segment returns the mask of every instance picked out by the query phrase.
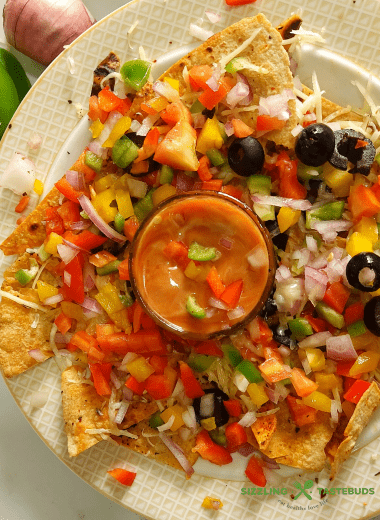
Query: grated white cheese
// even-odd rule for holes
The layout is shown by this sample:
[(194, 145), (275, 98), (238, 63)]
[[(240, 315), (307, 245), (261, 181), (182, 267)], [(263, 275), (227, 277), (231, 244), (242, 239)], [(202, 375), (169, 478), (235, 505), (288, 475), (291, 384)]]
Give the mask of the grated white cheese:
[(330, 114), (323, 119), (323, 122), (326, 123), (330, 122), (346, 114), (351, 112), (351, 106), (347, 106), (346, 108), (342, 108)]
[(147, 59), (145, 51), (143, 47), (144, 46), (139, 46), (139, 55), (140, 59), (146, 61), (151, 61)]
[(79, 103), (75, 103), (74, 106), (75, 107), (78, 119), (80, 119), (86, 115), (87, 114), (87, 110), (83, 108), (83, 106)]
[(104, 434), (108, 434), (118, 436), (125, 436), (134, 439), (138, 439), (138, 436), (129, 432), (126, 430), (120, 430), (117, 428), (112, 428), (108, 429), (104, 428), (94, 428), (92, 429), (86, 429), (85, 432), (86, 433), (93, 435)]
[(315, 103), (316, 119), (317, 123), (321, 123), (322, 121), (322, 95), (317, 78), (315, 71), (313, 71), (312, 76), (312, 83), (314, 94), (316, 94), (316, 105)]
[(55, 335), (58, 329), (55, 323), (53, 323), (50, 333), (49, 341), (51, 350), (52, 350), (55, 356), (55, 360), (58, 366), (62, 372), (67, 368), (66, 364), (63, 361), (55, 342)]
[(286, 46), (290, 44), (289, 53), (292, 54), (296, 47), (297, 47), (303, 43), (309, 43), (313, 44), (320, 43), (325, 43), (325, 39), (319, 34), (308, 30), (304, 30), (302, 27), (298, 30), (293, 30), (291, 33), (295, 35), (288, 39), (282, 41), (282, 45)]
[(247, 48), (261, 31), (261, 28), (256, 28), (248, 39), (243, 42), (244, 43), (227, 55), (222, 58), (219, 63), (220, 63), (221, 68), (222, 72), (225, 68), (225, 67), (231, 60), (237, 56)]
[(262, 417), (270, 415), (277, 413), (280, 409), (279, 407), (278, 407), (271, 410), (265, 411), (267, 412), (256, 413), (256, 417)]
[(131, 45), (130, 38), (133, 32), (139, 23), (139, 22), (138, 18), (132, 25), (127, 32), (127, 40), (129, 48), (133, 50), (135, 48)]
[(30, 325), (33, 329), (37, 328), (40, 318), (40, 316), (37, 312), (34, 317), (34, 319), (31, 325)]
[(42, 311), (43, 312), (47, 312), (51, 309), (47, 309), (33, 302), (26, 300), (23, 299), (8, 292), (1, 290), (0, 291), (0, 296), (4, 297), (27, 307)]
[(33, 281), (32, 288), (33, 289), (35, 289), (37, 283), (42, 273), (46, 266), (49, 261), (49, 259), (47, 259), (40, 267)]
[(379, 109), (380, 111), (380, 106), (376, 106), (373, 100), (369, 94), (368, 89), (364, 88), (358, 81), (352, 81), (352, 84), (357, 87), (360, 92), (363, 96), (371, 112), (371, 114), (375, 119), (378, 125), (379, 127), (380, 125), (380, 116)]

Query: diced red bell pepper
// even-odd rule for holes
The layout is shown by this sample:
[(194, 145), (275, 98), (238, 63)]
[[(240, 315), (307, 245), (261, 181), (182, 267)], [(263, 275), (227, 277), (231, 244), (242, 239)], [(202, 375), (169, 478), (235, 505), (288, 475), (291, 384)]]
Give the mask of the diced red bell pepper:
[(170, 125), (175, 125), (179, 121), (184, 119), (190, 124), (192, 124), (192, 117), (190, 112), (188, 108), (180, 101), (176, 101), (167, 105), (165, 109), (160, 112), (160, 116), (163, 121)]
[(356, 321), (363, 320), (364, 316), (364, 306), (362, 302), (357, 302), (347, 307), (344, 313), (344, 318), (346, 326), (348, 326), (356, 322)]
[(238, 304), (243, 288), (243, 280), (239, 279), (229, 284), (220, 296), (220, 300), (227, 304), (229, 308), (235, 308)]
[(218, 191), (220, 191), (235, 198), (239, 200), (242, 200), (243, 190), (235, 186), (231, 185), (224, 185), (226, 186), (222, 186), (221, 190)]
[(247, 443), (247, 434), (244, 428), (237, 422), (232, 422), (234, 423), (229, 423), (226, 427), (225, 431), (225, 435), (227, 440), (227, 449), (230, 453), (234, 452), (243, 444)]
[(107, 86), (99, 92), (98, 97), (99, 108), (106, 112), (110, 112), (118, 109), (120, 105), (120, 98), (116, 96), (113, 92), (111, 92)]
[(149, 316), (144, 312), (144, 313), (141, 317), (141, 325), (142, 329), (147, 330), (157, 329), (157, 325), (151, 317)]
[(96, 95), (89, 97), (89, 108), (88, 117), (93, 121), (97, 121), (98, 119), (104, 124), (108, 116), (108, 112), (106, 112), (99, 107), (98, 97)]
[(131, 242), (140, 224), (136, 216), (132, 216), (126, 220), (124, 226), (124, 234), (129, 241)]
[(96, 363), (94, 364), (88, 364), (93, 378), (95, 388), (98, 395), (103, 396), (111, 396), (111, 388), (106, 378), (101, 369), (100, 363)]
[(206, 278), (206, 280), (208, 283), (216, 298), (220, 298), (221, 296), (224, 292), (226, 288), (222, 281), (220, 276), (215, 266), (212, 266)]
[(267, 382), (272, 383), (280, 381), (289, 378), (291, 374), (291, 370), (289, 366), (284, 364), (282, 358), (280, 361), (274, 357), (268, 359), (262, 363), (258, 367), (262, 374), (262, 375)]
[(212, 179), (208, 181), (202, 181), (201, 189), (204, 190), (216, 191), (220, 191), (222, 187), (223, 182), (222, 179)]
[(313, 318), (315, 317), (308, 315), (303, 316), (306, 318), (313, 329), (315, 333), (322, 332), (328, 330), (328, 324), (323, 319), (319, 318)]
[(135, 333), (127, 334), (120, 332), (98, 337), (99, 344), (103, 351), (108, 352), (113, 352), (120, 355), (124, 355), (129, 352), (133, 352), (141, 354), (153, 355), (155, 353), (165, 355), (167, 352), (159, 330), (141, 330)]
[(129, 259), (127, 258), (121, 262), (118, 267), (119, 275), (120, 280), (130, 280), (129, 265)]
[(141, 306), (138, 302), (135, 302), (134, 308), (133, 321), (133, 332), (135, 333), (139, 331), (141, 327), (141, 318), (144, 313), (144, 311)]
[(209, 110), (212, 110), (227, 94), (231, 90), (232, 86), (227, 79), (222, 77), (219, 82), (219, 87), (217, 91), (212, 90), (208, 85), (205, 85), (204, 91), (200, 95), (198, 98), (199, 102)]
[(79, 204), (78, 204), (69, 200), (62, 203), (63, 204), (56, 210), (62, 219), (64, 224), (65, 229), (70, 229), (72, 224), (76, 222), (80, 221), (80, 217)]
[(59, 181), (55, 183), (56, 188), (68, 199), (78, 204), (78, 197), (79, 197), (84, 194), (87, 196), (88, 192), (84, 190), (75, 190), (69, 183), (65, 177), (62, 177)]
[(278, 170), (279, 178), (279, 195), (286, 198), (303, 199), (306, 197), (307, 191), (305, 187), (298, 181), (297, 174), (297, 160), (291, 160), (288, 154), (284, 151), (279, 154), (276, 162), (276, 166)]
[(144, 381), (140, 383), (132, 376), (130, 376), (127, 380), (125, 384), (125, 386), (131, 390), (136, 394), (138, 395), (142, 395), (145, 389), (145, 381)]
[(78, 331), (71, 337), (70, 343), (81, 349), (82, 351), (86, 352), (94, 359), (101, 362), (104, 359), (105, 355), (99, 348), (97, 340), (86, 332), (84, 331)]
[(182, 242), (172, 240), (167, 244), (163, 250), (164, 255), (169, 259), (173, 261), (183, 270), (185, 270), (191, 260), (188, 257), (188, 247)]
[(230, 399), (226, 401), (222, 401), (230, 417), (238, 417), (241, 415), (242, 411), (241, 405), (239, 401), (236, 399)]
[[(138, 157), (135, 159), (134, 164), (144, 161), (150, 157), (154, 154), (157, 148), (160, 135), (160, 131), (156, 126), (149, 131), (144, 140), (142, 148), (139, 149), (138, 153)], [(140, 172), (135, 171), (132, 173), (144, 173)]]
[(224, 355), (222, 351), (217, 344), (215, 340), (207, 340), (198, 344), (194, 347), (196, 352), (199, 354), (201, 354), (219, 357), (223, 357)]
[(289, 409), (293, 420), (298, 427), (305, 426), (303, 425), (314, 423), (316, 420), (316, 416), (317, 410), (304, 404), (299, 403), (296, 397), (289, 395), (286, 398)]
[(72, 243), (77, 246), (86, 251), (90, 251), (101, 246), (107, 241), (107, 237), (100, 236), (95, 234), (88, 230), (85, 230), (76, 235), (68, 230), (64, 235), (64, 237), (67, 241)]
[(350, 376), (349, 374), (350, 370), (354, 364), (356, 360), (351, 360), (349, 361), (341, 361), (337, 363), (336, 370), (336, 374), (342, 376), (348, 377), (356, 379), (360, 379), (360, 374), (359, 374), (355, 376)]
[(314, 382), (306, 376), (303, 370), (299, 368), (293, 368), (291, 372), (290, 378), (297, 394), (297, 395), (301, 397), (305, 397), (309, 395), (313, 392), (318, 389), (318, 384)]
[(119, 105), (116, 110), (122, 114), (123, 116), (127, 114), (131, 107), (132, 103), (132, 101), (127, 97), (128, 98), (120, 99)]
[(45, 229), (47, 237), (52, 231), (62, 236), (65, 231), (64, 223), (62, 219), (58, 213), (58, 207), (47, 207), (45, 213), (45, 218), (46, 224)]
[(334, 282), (327, 288), (324, 296), (322, 300), (340, 314), (342, 314), (345, 306), (351, 293), (342, 283), (338, 282)]
[(154, 368), (156, 374), (163, 374), (165, 369), (168, 364), (168, 357), (164, 356), (153, 355), (149, 360), (149, 364)]
[(284, 365), (283, 360), (283, 359), (280, 352), (279, 353), (278, 348), (274, 343), (273, 341), (273, 345), (269, 344), (263, 344), (263, 351), (265, 359), (265, 360), (274, 359), (278, 362)]
[(179, 365), (180, 369), (180, 377), (183, 384), (186, 396), (192, 399), (199, 398), (197, 397), (202, 397), (205, 393), (201, 386), (199, 382), (196, 378), (191, 368), (184, 362), (180, 361)]
[(367, 381), (361, 380), (356, 380), (348, 391), (343, 396), (346, 400), (355, 404), (357, 404), (363, 395), (366, 390), (370, 387), (371, 383)]
[(248, 463), (247, 467), (245, 471), (245, 474), (250, 481), (256, 486), (261, 487), (265, 487), (267, 481), (264, 473), (263, 468), (262, 461), (257, 457), (254, 454), (250, 459)]
[(194, 448), (192, 448), (192, 452), (198, 452), (202, 458), (209, 461), (214, 464), (219, 465), (219, 466), (228, 464), (232, 462), (232, 457), (228, 450), (212, 441), (209, 434), (206, 430), (201, 430), (203, 431), (199, 432), (196, 438), (196, 444)]
[(234, 130), (234, 135), (239, 138), (244, 138), (250, 136), (254, 131), (254, 129), (249, 126), (240, 119), (233, 118), (231, 122)]
[(135, 480), (136, 474), (135, 472), (132, 472), (122, 468), (116, 468), (112, 470), (110, 470), (106, 473), (108, 473), (113, 477), (120, 483), (126, 486), (131, 486)]
[(20, 213), (21, 213), (25, 210), (28, 205), (30, 200), (30, 196), (26, 195), (23, 195), (18, 203), (15, 208), (15, 212)]
[(114, 261), (118, 259), (116, 257), (108, 251), (106, 250), (105, 250), (97, 252), (89, 257), (89, 263), (95, 266), (96, 267), (103, 267), (109, 263)]
[(83, 303), (85, 294), (84, 290), (83, 269), (80, 260), (79, 255), (78, 255), (66, 265), (64, 270), (71, 275), (71, 282), (70, 287), (64, 282), (64, 292), (66, 297), (75, 302), (81, 304)]
[(353, 187), (347, 200), (350, 211), (351, 211), (354, 222), (358, 221), (363, 217), (371, 217), (375, 215), (380, 212), (380, 202), (376, 196), (370, 188), (366, 186), (362, 185), (358, 185)]
[(260, 132), (262, 131), (269, 132), (267, 131), (278, 130), (283, 129), (287, 121), (283, 120), (280, 120), (276, 117), (272, 117), (268, 115), (260, 115), (257, 117), (256, 124), (256, 131)]
[(196, 66), (192, 67), (189, 71), (189, 79), (192, 90), (197, 91), (200, 89), (204, 89), (208, 86), (206, 82), (212, 77), (213, 72), (212, 68), (208, 65), (202, 65), (200, 66)]
[(64, 314), (62, 311), (56, 318), (54, 322), (58, 329), (61, 334), (65, 334), (70, 330), (72, 323), (72, 319)]
[(357, 379), (350, 377), (343, 377), (343, 389), (344, 393), (348, 392)]
[(198, 177), (203, 181), (207, 181), (212, 179), (212, 175), (210, 171), (210, 160), (207, 156), (206, 154), (199, 159)]
[(171, 396), (174, 388), (174, 383), (165, 374), (151, 374), (145, 381), (145, 388), (152, 398), (156, 400), (165, 399)]
[(181, 120), (176, 123), (174, 127), (169, 130), (162, 141), (158, 145), (153, 159), (161, 164), (164, 164), (176, 169), (187, 171), (197, 171), (199, 164), (195, 150), (196, 146), (196, 132), (192, 126), (185, 120)]

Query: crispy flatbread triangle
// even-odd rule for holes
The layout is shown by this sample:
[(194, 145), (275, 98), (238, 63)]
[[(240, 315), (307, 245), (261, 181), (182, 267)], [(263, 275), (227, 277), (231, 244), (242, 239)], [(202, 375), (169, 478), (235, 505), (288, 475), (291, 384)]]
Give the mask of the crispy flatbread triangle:
[[(166, 76), (179, 81), (181, 95), (186, 91), (186, 85), (183, 75), (185, 65), (189, 71), (194, 65), (213, 65), (235, 50), (247, 40), (256, 29), (260, 28), (260, 30), (250, 45), (240, 52), (238, 57), (244, 57), (251, 63), (269, 71), (265, 74), (247, 69), (242, 71), (248, 80), (253, 93), (252, 107), (259, 104), (259, 98), (281, 93), (286, 89), (293, 89), (293, 79), (290, 71), (288, 55), (283, 47), (281, 35), (261, 13), (255, 17), (245, 18), (211, 37), (204, 43), (169, 68), (159, 79), (163, 80)], [(295, 100), (289, 100), (291, 115), (283, 129), (267, 132), (263, 138), (290, 148), (294, 146), (295, 139), (290, 132), (296, 126), (295, 105)], [(131, 108), (131, 115), (135, 114), (140, 111), (141, 102), (145, 103), (156, 96), (152, 88), (152, 84), (148, 83), (142, 90), (138, 92)], [(249, 126), (256, 127), (257, 110), (247, 112), (239, 111), (239, 117)]]
[(379, 405), (380, 403), (380, 390), (376, 382), (372, 382), (371, 386), (368, 389), (363, 395), (356, 406), (354, 413), (350, 419), (344, 432), (345, 439), (342, 441), (337, 450), (331, 466), (330, 480), (334, 479), (341, 465), (349, 456), (360, 434), (368, 423), (372, 415)]
[(308, 471), (322, 471), (326, 460), (325, 447), (331, 438), (334, 430), (330, 424), (330, 414), (322, 412), (318, 412), (316, 422), (299, 428), (295, 424), (291, 419), (290, 412), (286, 402), (281, 402), (277, 405), (281, 408), (276, 414), (277, 418), (277, 427), (272, 436), (266, 449), (262, 450), (264, 454), (271, 458), (275, 459), (278, 463), (295, 467)]

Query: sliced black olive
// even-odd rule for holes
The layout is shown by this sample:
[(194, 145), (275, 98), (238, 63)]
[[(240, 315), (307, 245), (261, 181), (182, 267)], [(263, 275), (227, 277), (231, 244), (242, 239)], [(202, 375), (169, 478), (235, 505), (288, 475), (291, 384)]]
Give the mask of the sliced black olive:
[[(205, 389), (205, 395), (199, 398), (195, 398), (193, 401), (193, 405), (197, 421), (199, 424), (201, 420), (211, 417), (215, 417), (216, 426), (219, 427), (227, 423), (229, 419), (229, 415), (225, 407), (223, 402), (230, 398), (222, 391), (218, 388), (214, 389)], [(210, 414), (200, 415), (201, 399), (208, 399), (209, 394), (213, 394), (214, 398), (214, 405), (212, 411), (210, 411)]]
[(264, 318), (268, 318), (269, 316), (273, 316), (277, 311), (277, 306), (275, 300), (272, 298), (268, 298), (265, 303), (264, 307), (260, 313), (260, 315)]
[(129, 139), (135, 144), (139, 147), (142, 147), (143, 144), (145, 139), (145, 136), (142, 136), (138, 135), (134, 132), (130, 132), (126, 134)]
[[(352, 257), (348, 263), (346, 269), (346, 277), (351, 286), (364, 292), (372, 292), (378, 290), (380, 287), (380, 257), (373, 253), (369, 252), (363, 252)], [(360, 273), (365, 268), (369, 268), (374, 274), (374, 278), (371, 284), (365, 285), (360, 281)]]
[(289, 236), (285, 233), (281, 233), (272, 238), (272, 241), (275, 247), (284, 251), (285, 251)]
[(202, 111), (202, 114), (208, 119), (212, 119), (214, 117), (215, 113), (215, 106), (214, 108), (210, 110), (206, 108)]
[[(359, 173), (366, 176), (370, 173), (370, 169), (375, 157), (376, 151), (372, 141), (359, 132), (351, 129), (345, 129), (343, 130), (338, 130), (334, 132), (335, 138), (335, 145), (334, 152), (329, 160), (330, 163), (336, 168), (342, 170), (347, 170), (348, 165), (348, 161), (354, 165), (349, 171), (349, 173)], [(362, 141), (366, 143), (366, 145), (357, 147), (358, 141)]]
[(316, 123), (310, 125), (303, 129), (299, 135), (295, 148), (295, 152), (300, 161), (306, 165), (315, 167), (320, 166), (329, 160), (334, 151), (334, 142), (335, 144), (334, 132), (327, 125), (320, 123)]
[(228, 149), (228, 162), (233, 171), (239, 175), (246, 176), (254, 175), (255, 174), (262, 170), (264, 164), (265, 156), (263, 148), (258, 140), (250, 136), (247, 137), (235, 139)]
[(364, 311), (364, 322), (366, 327), (375, 335), (380, 337), (380, 296), (376, 296), (371, 299), (365, 306)]
[(269, 221), (265, 221), (264, 223), (270, 234), (271, 238), (275, 237), (276, 235), (280, 234), (279, 226), (278, 225), (277, 220), (267, 220)]
[(292, 339), (291, 338), (291, 332), (289, 328), (285, 329), (280, 326), (276, 326), (272, 328), (273, 332), (273, 339), (279, 343), (280, 343), (288, 347), (292, 346), (294, 343)]

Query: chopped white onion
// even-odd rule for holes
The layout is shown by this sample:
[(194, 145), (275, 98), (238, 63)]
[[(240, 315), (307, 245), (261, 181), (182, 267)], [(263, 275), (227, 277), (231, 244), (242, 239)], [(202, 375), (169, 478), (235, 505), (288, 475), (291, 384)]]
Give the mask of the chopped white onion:
[(124, 400), (122, 401), (121, 402), (120, 407), (115, 417), (114, 422), (117, 424), (121, 424), (124, 419), (130, 404), (130, 402), (125, 400)]
[(142, 198), (146, 195), (148, 186), (146, 182), (137, 179), (127, 178), (127, 182), (130, 195), (132, 197), (138, 198)]
[(193, 430), (195, 430), (197, 425), (196, 420), (195, 410), (194, 410), (193, 406), (187, 406), (187, 408), (182, 414), (182, 418), (184, 422), (187, 427)]
[(189, 31), (190, 35), (202, 41), (206, 41), (209, 38), (214, 34), (213, 31), (210, 31), (202, 28), (195, 24), (191, 23)]
[(239, 391), (244, 393), (247, 389), (249, 382), (247, 378), (242, 374), (236, 371), (233, 377), (233, 382), (238, 389)]
[(223, 246), (225, 248), (229, 250), (230, 250), (234, 242), (234, 241), (232, 238), (228, 237), (221, 237), (219, 241), (219, 244)]
[(33, 349), (28, 351), (29, 356), (36, 360), (36, 361), (41, 362), (45, 361), (47, 358), (47, 356), (43, 353), (41, 349)]
[(268, 266), (268, 254), (266, 250), (260, 245), (256, 245), (247, 255), (247, 260), (252, 269), (257, 269), (266, 266)]
[(229, 137), (233, 135), (234, 133), (234, 128), (232, 124), (232, 122), (228, 121), (230, 122), (225, 123), (224, 128), (227, 136)]
[(326, 345), (326, 341), (333, 335), (328, 331), (324, 331), (322, 332), (316, 333), (309, 336), (298, 343), (299, 348), (314, 348), (324, 346)]
[(42, 138), (39, 134), (35, 133), (33, 133), (28, 141), (27, 145), (31, 150), (35, 150), (39, 149), (42, 143)]
[(344, 334), (346, 335), (332, 336), (326, 340), (326, 357), (335, 361), (346, 361), (355, 360), (358, 356), (358, 355), (353, 345), (351, 338), (349, 334)]
[(211, 392), (203, 395), (200, 400), (200, 411), (199, 413), (201, 417), (212, 417), (214, 414), (215, 401), (214, 400), (214, 394)]
[(159, 432), (159, 436), (162, 441), (167, 447), (175, 457), (179, 463), (186, 473), (187, 477), (190, 477), (194, 472), (194, 470), (190, 463), (186, 457), (182, 449), (163, 432)]
[[(153, 85), (152, 87), (154, 92), (159, 95), (164, 97), (170, 102), (174, 102), (179, 100), (179, 92), (174, 88), (167, 82), (163, 81), (156, 81)], [(158, 116), (157, 120), (159, 118), (159, 114)]]
[(253, 201), (260, 204), (264, 204), (273, 205), (278, 207), (282, 207), (284, 206), (303, 211), (309, 210), (313, 206), (310, 202), (306, 200), (300, 200), (288, 198), (279, 197), (275, 196), (268, 196), (255, 194), (251, 196)]
[(72, 277), (70, 273), (66, 271), (64, 271), (63, 276), (63, 280), (65, 285), (67, 285), (67, 287), (71, 287), (71, 283)]
[(218, 309), (224, 310), (228, 310), (228, 306), (223, 302), (220, 300), (213, 297), (210, 297), (208, 302), (210, 306), (215, 308)]
[(36, 173), (34, 164), (31, 160), (21, 153), (15, 152), (8, 165), (0, 176), (0, 186), (12, 190), (15, 194), (20, 195), (25, 193), (29, 193), (33, 190), (35, 179), (35, 173)]
[(256, 420), (256, 412), (254, 411), (248, 411), (237, 423), (244, 427), (250, 427)]
[(221, 14), (212, 12), (212, 11), (207, 10), (206, 9), (205, 14), (211, 23), (216, 23), (220, 21), (221, 19)]
[(61, 302), (64, 298), (62, 294), (58, 294), (47, 298), (43, 301), (44, 305), (54, 305)]
[(89, 217), (90, 219), (101, 232), (109, 238), (119, 243), (123, 243), (126, 241), (126, 237), (117, 232), (108, 225), (100, 216), (95, 209), (91, 202), (86, 195), (81, 195), (78, 200), (82, 207)]
[(101, 306), (97, 301), (85, 295), (83, 303), (80, 305), (84, 308), (89, 310), (90, 311), (96, 313), (94, 314), (99, 314), (103, 312), (103, 308)]
[(175, 417), (174, 415), (171, 415), (168, 421), (165, 423), (157, 427), (158, 431), (161, 432), (165, 431), (170, 429), (174, 423)]
[[(144, 118), (140, 127), (136, 133), (136, 135), (141, 136), (146, 136), (151, 128), (152, 128), (159, 118), (159, 114), (155, 114), (157, 115), (149, 115), (145, 118)], [(170, 86), (169, 84), (170, 88), (173, 88)]]
[(282, 264), (276, 270), (275, 278), (277, 282), (280, 282), (287, 279), (292, 278), (292, 275), (290, 269), (286, 266)]
[(239, 318), (245, 315), (245, 309), (241, 306), (239, 306), (229, 311), (228, 310), (227, 315), (229, 320), (234, 320)]
[(58, 244), (57, 247), (57, 251), (62, 260), (66, 265), (72, 261), (77, 255), (80, 252), (76, 249), (74, 249), (69, 246), (65, 244)]

